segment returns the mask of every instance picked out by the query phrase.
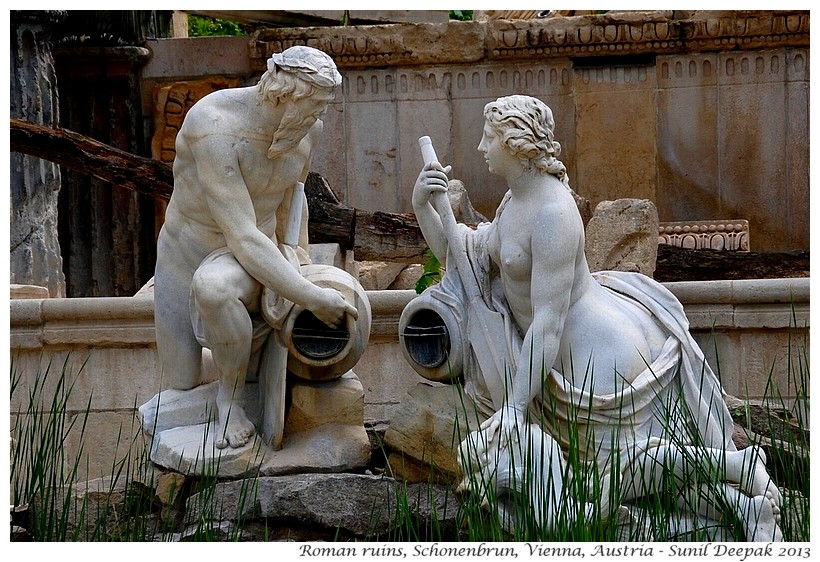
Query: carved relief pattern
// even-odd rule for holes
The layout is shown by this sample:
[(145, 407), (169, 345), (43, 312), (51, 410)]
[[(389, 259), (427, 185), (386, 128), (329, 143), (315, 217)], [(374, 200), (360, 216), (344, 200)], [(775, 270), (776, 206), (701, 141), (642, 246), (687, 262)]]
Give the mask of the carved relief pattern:
[(191, 106), (207, 94), (220, 89), (241, 86), (239, 78), (210, 77), (202, 80), (176, 82), (169, 84), (159, 84), (155, 87), (154, 98), (154, 135), (152, 141), (152, 157), (172, 165), (175, 155), (175, 140), (184, 118)]
[[(360, 65), (391, 65), (412, 63), (417, 56), (404, 47), (401, 36), (382, 36), (376, 37), (363, 35), (343, 37), (338, 35), (318, 38), (301, 36), (293, 37), (284, 30), (261, 30), (252, 42), (251, 58), (263, 62), (272, 54), (296, 45), (306, 45), (317, 48), (331, 55), (339, 68)], [(323, 32), (323, 28), (315, 28), (317, 35)], [(302, 30), (297, 30), (297, 35), (301, 35)], [(257, 64), (259, 68), (265, 66)]]
[(410, 24), (390, 26), (353, 26), (350, 33), (346, 35), (339, 33), (339, 28), (295, 28), (263, 29), (256, 32), (251, 40), (249, 50), (252, 68), (262, 70), (271, 54), (282, 51), (294, 45), (306, 45), (317, 48), (331, 55), (339, 68), (348, 68), (382, 66), (411, 66), (441, 62), (448, 62), (454, 58), (463, 61), (479, 61), (483, 54), (483, 38), (480, 24), (476, 22), (459, 22), (454, 25), (442, 24)]
[(658, 70), (657, 75), (659, 85), (665, 87), (674, 83), (693, 86), (712, 85), (717, 83), (718, 63), (716, 54), (709, 54), (705, 55), (693, 55), (689, 57), (680, 56), (666, 57), (657, 61)]
[(495, 66), (477, 66), (468, 70), (432, 69), (421, 71), (411, 69), (348, 71), (343, 76), (343, 96), (346, 102), (386, 101), (407, 99), (418, 100), (439, 100), (449, 95), (462, 99), (469, 98), (484, 98), (512, 90), (524, 94), (534, 94), (546, 91), (568, 93), (571, 85), (571, 67), (567, 64), (557, 64), (550, 67), (510, 66), (500, 69)]
[(592, 68), (581, 68), (577, 70), (581, 83), (586, 85), (591, 83), (606, 84), (636, 84), (645, 83), (649, 77), (646, 67), (615, 66), (611, 66), (606, 68), (602, 67)]
[[(564, 56), (619, 54), (651, 52), (664, 52), (682, 49), (684, 43), (680, 37), (681, 22), (672, 21), (629, 23), (596, 23), (594, 19), (583, 17), (577, 26), (557, 25), (535, 26), (536, 21), (524, 26), (519, 22), (497, 22), (490, 30), (488, 41), (492, 58), (521, 56), (522, 51), (531, 55)], [(559, 20), (551, 20), (557, 23), (566, 23)]]
[(657, 60), (658, 71), (657, 75), (660, 87), (669, 87), (675, 85), (686, 85), (701, 86), (707, 84), (746, 84), (753, 80), (755, 83), (808, 81), (808, 52), (803, 49), (792, 49), (787, 52), (780, 50), (727, 52), (718, 54), (697, 54), (668, 57)]
[(732, 12), (697, 12), (689, 19), (669, 19), (660, 14), (650, 14), (640, 20), (618, 13), (590, 16), (521, 20), (493, 20), (486, 22), (453, 22), (449, 24), (424, 24), (351, 27), (348, 36), (342, 36), (338, 28), (267, 29), (256, 32), (250, 43), (251, 67), (257, 70), (264, 70), (266, 58), (296, 44), (313, 46), (331, 54), (340, 68), (361, 68), (377, 66), (407, 66), (488, 61), (526, 56), (551, 57), (688, 53), (783, 47), (809, 47), (809, 11), (736, 11)]
[(735, 12), (729, 17), (715, 17), (687, 22), (685, 28), (687, 41), (701, 48), (721, 48), (721, 49), (782, 46), (795, 40), (808, 47), (809, 31), (809, 12)]
[(737, 220), (667, 222), (659, 224), (659, 236), (658, 243), (691, 249), (704, 249), (742, 251), (749, 251), (749, 224), (747, 220)]
[(746, 49), (791, 46), (809, 46), (809, 12), (731, 12), (720, 17), (707, 13), (688, 20), (617, 21), (617, 15), (573, 18), (573, 21), (557, 19), (510, 22), (498, 21), (489, 28), (488, 49), (492, 57), (520, 56), (522, 51), (532, 55), (594, 56), (599, 55), (652, 53), (661, 54), (682, 52), (721, 51), (739, 48)]

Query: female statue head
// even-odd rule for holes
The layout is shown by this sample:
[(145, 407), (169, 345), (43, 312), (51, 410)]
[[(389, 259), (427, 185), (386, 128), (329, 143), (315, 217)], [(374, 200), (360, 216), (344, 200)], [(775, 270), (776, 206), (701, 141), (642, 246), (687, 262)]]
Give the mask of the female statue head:
[(568, 185), (565, 166), (558, 159), (561, 149), (560, 144), (554, 140), (554, 130), (555, 124), (552, 112), (546, 104), (534, 97), (519, 95), (511, 95), (486, 104), (484, 111), (484, 117), (504, 146), (520, 159), (525, 168), (535, 171), (540, 174), (553, 174)]

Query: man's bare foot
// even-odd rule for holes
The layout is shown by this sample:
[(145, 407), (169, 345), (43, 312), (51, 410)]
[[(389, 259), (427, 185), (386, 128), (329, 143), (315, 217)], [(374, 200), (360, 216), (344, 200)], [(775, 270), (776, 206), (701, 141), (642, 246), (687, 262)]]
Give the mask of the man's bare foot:
[(255, 428), (252, 422), (249, 420), (242, 407), (234, 403), (222, 406), (219, 406), (219, 422), (217, 427), (216, 442), (216, 448), (223, 449), (229, 445), (233, 448), (238, 448), (246, 445), (255, 432)]

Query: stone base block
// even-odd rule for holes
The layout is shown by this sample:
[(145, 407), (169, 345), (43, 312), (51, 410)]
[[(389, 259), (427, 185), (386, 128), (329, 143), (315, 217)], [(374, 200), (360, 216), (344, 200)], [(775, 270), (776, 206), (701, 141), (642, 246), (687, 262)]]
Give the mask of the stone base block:
[(435, 385), (420, 383), (411, 389), (398, 406), (385, 435), (385, 443), (391, 449), (390, 468), (394, 476), (412, 482), (426, 481), (432, 475), (435, 480), (457, 479), (459, 475), (457, 449), (460, 442), (484, 420), (468, 397), (461, 393), (457, 385)]
[[(339, 378), (328, 382), (306, 382), (292, 377), (288, 383), (289, 402), (282, 449), (275, 451), (257, 434), (243, 447), (219, 449), (215, 446), (217, 381), (187, 391), (171, 390), (162, 391), (138, 409), (144, 432), (153, 437), (150, 459), (158, 465), (184, 474), (203, 475), (217, 475), (224, 478), (237, 478), (260, 473), (267, 476), (298, 473), (347, 471), (366, 467), (370, 460), (370, 442), (363, 424), (364, 391), (356, 375), (351, 371)], [(245, 397), (246, 412), (259, 428), (260, 414), (258, 384), (248, 382)]]

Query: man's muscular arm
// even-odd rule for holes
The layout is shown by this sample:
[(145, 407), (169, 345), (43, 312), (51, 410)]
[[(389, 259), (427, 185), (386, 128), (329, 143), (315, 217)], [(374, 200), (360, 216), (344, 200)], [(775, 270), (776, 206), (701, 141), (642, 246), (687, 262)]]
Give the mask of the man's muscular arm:
[(227, 245), (237, 260), (250, 275), (285, 298), (310, 310), (326, 323), (335, 324), (342, 320), (344, 313), (353, 307), (348, 306), (337, 291), (320, 288), (303, 278), (288, 262), (271, 239), (257, 227), (256, 215), (249, 191), (242, 176), (238, 159), (229, 136), (209, 135), (194, 139), (188, 143), (196, 163), (201, 192), (216, 224), (225, 238)]

